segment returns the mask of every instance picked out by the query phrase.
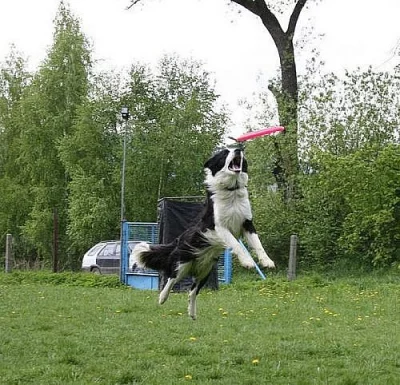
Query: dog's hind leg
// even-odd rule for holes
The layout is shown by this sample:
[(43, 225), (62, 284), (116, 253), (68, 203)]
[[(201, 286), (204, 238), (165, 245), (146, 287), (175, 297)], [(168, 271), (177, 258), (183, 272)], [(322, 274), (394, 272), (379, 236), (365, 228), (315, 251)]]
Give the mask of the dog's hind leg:
[(203, 279), (198, 282), (194, 282), (189, 293), (189, 297), (188, 314), (194, 321), (197, 317), (196, 300), (200, 290), (205, 284), (207, 282), (208, 276), (207, 277)]
[(197, 286), (195, 282), (189, 292), (189, 296), (188, 313), (190, 317), (194, 320), (196, 319), (196, 304), (197, 290)]
[(177, 270), (172, 273), (171, 272), (166, 284), (160, 293), (159, 298), (159, 303), (160, 305), (164, 303), (168, 298), (170, 292), (174, 285), (180, 281), (186, 276), (187, 276), (187, 268), (188, 268), (187, 264), (181, 264), (177, 269)]
[(159, 298), (159, 303), (160, 305), (164, 303), (168, 298), (170, 292), (172, 288), (175, 284), (177, 282), (177, 278), (168, 278), (167, 282), (163, 289), (160, 293)]

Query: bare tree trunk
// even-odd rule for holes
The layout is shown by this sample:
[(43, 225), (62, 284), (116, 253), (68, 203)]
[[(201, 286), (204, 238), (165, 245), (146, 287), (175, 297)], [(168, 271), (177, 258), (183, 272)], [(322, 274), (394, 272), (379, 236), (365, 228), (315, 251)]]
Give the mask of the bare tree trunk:
[[(298, 87), (296, 66), (293, 39), (297, 23), (302, 10), (308, 0), (297, 0), (290, 17), (287, 30), (283, 30), (276, 16), (272, 13), (266, 0), (231, 0), (231, 2), (238, 4), (259, 17), (261, 21), (270, 34), (276, 46), (280, 58), (281, 76), (281, 80), (279, 86), (271, 85), (270, 89), (277, 101), (280, 122), (285, 128), (284, 134), (275, 139), (276, 162), (274, 174), (279, 187), (285, 192), (285, 197), (286, 201), (290, 200), (293, 195), (295, 179), (298, 169), (297, 119), (298, 120), (297, 110), (298, 106)], [(145, 0), (131, 0), (128, 9)]]
[(298, 0), (290, 17), (288, 27), (286, 31), (283, 30), (277, 18), (271, 11), (265, 0), (230, 0), (240, 5), (256, 15), (259, 16), (263, 24), (270, 34), (276, 46), (279, 55), (281, 72), (281, 83), (277, 85), (272, 83), (269, 88), (275, 97), (277, 102), (280, 122), (285, 128), (284, 134), (275, 139), (276, 162), (274, 172), (278, 187), (284, 191), (286, 202), (293, 197), (295, 178), (298, 171), (298, 145), (297, 126), (298, 116), (297, 112), (298, 106), (298, 91), (297, 72), (295, 58), (293, 39), (296, 26), (301, 12), (307, 1), (308, 0)]

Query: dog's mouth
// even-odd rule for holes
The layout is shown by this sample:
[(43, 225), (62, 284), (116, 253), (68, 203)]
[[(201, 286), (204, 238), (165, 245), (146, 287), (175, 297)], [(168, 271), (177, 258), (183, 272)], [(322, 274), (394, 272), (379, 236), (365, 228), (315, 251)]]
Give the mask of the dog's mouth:
[(228, 167), (229, 170), (237, 173), (242, 171), (242, 158), (240, 154), (236, 155), (235, 156), (229, 164)]

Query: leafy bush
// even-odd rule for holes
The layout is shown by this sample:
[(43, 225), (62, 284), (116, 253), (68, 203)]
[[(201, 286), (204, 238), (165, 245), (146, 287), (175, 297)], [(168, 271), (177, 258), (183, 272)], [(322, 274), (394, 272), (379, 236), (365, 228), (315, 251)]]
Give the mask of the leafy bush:
[(400, 260), (399, 247), (400, 219), (400, 147), (393, 144), (380, 149), (375, 147), (366, 147), (346, 156), (337, 156), (321, 153), (315, 160), (315, 173), (303, 179), (302, 188), (304, 195), (303, 203), (305, 218), (304, 225), (301, 229), (301, 238), (307, 254), (311, 262), (334, 262), (343, 255), (362, 264), (387, 266)]

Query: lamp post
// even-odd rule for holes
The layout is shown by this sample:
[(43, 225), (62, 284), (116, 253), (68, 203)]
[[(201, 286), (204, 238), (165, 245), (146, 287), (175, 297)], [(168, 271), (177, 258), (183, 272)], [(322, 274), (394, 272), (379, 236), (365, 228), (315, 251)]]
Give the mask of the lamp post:
[(125, 179), (126, 157), (126, 149), (127, 133), (128, 121), (130, 116), (128, 107), (124, 106), (121, 110), (121, 114), (122, 118), (124, 121), (124, 127), (123, 150), (122, 170), (121, 183), (121, 214), (120, 218), (121, 222), (125, 219)]
[(123, 233), (124, 229), (125, 213), (125, 179), (126, 157), (126, 149), (127, 135), (128, 121), (130, 116), (128, 107), (124, 106), (121, 110), (121, 115), (124, 122), (123, 151), (122, 167), (121, 184), (121, 197), (120, 230), (121, 251), (120, 264), (120, 281), (126, 284), (126, 279), (125, 275), (127, 267), (126, 264), (128, 263), (123, 256), (124, 240)]

